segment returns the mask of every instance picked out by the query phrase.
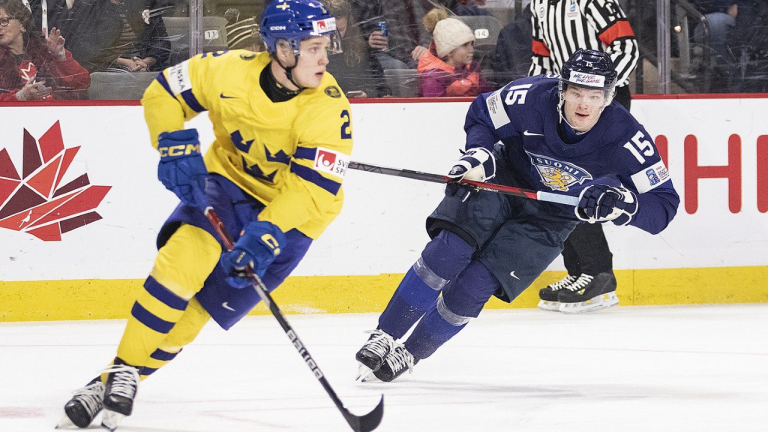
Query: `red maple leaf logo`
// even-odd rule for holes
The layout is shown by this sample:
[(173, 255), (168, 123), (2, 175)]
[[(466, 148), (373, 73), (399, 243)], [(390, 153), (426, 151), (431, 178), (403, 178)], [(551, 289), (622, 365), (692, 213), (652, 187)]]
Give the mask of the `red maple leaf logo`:
[(0, 150), (0, 228), (29, 233), (45, 241), (61, 241), (61, 234), (70, 231), (101, 219), (100, 215), (94, 211), (112, 187), (91, 185), (86, 173), (59, 188), (60, 182), (71, 164), (80, 147), (64, 148), (59, 122), (57, 121), (37, 142), (25, 128), (23, 142), (23, 176), (20, 177), (6, 149)]

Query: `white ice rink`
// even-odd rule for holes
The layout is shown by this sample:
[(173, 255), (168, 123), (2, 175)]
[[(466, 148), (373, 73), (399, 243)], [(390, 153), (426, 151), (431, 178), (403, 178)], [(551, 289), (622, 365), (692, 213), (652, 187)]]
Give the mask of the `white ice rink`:
[[(356, 370), (354, 354), (366, 338), (363, 330), (374, 327), (377, 315), (291, 315), (287, 316), (342, 400), (354, 413), (361, 414), (373, 408), (382, 392), (385, 396), (385, 415), (378, 432), (438, 431), (443, 432), (492, 431), (539, 432), (768, 431), (768, 304), (752, 305), (665, 307), (619, 307), (591, 314), (570, 316), (536, 310), (486, 311), (432, 357), (418, 364), (412, 373), (391, 384), (361, 384), (353, 381)], [(175, 360), (141, 385), (134, 412), (118, 430), (126, 432), (349, 431), (347, 425), (272, 316), (247, 318), (227, 333), (212, 324)], [(88, 322), (0, 323), (0, 432), (52, 431), (70, 391), (86, 383), (114, 355), (124, 321), (94, 321)]]

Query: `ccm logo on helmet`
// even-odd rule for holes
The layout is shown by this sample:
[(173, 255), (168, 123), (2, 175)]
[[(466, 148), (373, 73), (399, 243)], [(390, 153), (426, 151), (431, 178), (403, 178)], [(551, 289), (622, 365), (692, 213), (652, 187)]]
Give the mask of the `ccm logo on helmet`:
[(286, 30), (286, 27), (284, 26), (271, 26), (270, 29), (271, 30), (275, 31), (282, 30)]

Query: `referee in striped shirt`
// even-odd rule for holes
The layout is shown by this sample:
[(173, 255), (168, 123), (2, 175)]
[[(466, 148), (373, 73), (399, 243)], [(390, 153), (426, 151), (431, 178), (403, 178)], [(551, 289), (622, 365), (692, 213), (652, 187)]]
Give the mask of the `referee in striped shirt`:
[[(639, 57), (638, 43), (627, 19), (617, 0), (532, 0), (530, 6), (532, 14), (532, 64), (528, 74), (560, 73), (564, 63), (579, 48), (591, 49), (609, 53), (618, 74), (615, 100), (629, 110), (631, 102), (629, 87), (629, 76), (637, 65)], [(542, 301), (546, 298), (545, 290), (554, 291), (563, 290), (564, 296), (549, 292), (549, 298), (553, 294), (563, 303), (586, 301), (597, 295), (616, 291), (616, 281), (613, 272), (612, 255), (600, 224), (579, 224), (566, 241), (562, 255), (569, 276), (557, 283), (550, 285), (542, 290)], [(576, 312), (593, 310), (585, 302), (584, 307), (567, 308)], [(566, 290), (570, 286), (579, 289)], [(546, 310), (557, 310), (550, 307)]]

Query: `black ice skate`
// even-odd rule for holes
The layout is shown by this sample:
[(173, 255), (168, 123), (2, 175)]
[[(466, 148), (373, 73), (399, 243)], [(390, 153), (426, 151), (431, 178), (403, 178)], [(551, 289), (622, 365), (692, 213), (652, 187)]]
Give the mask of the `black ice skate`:
[(614, 275), (607, 272), (605, 273), (600, 273), (593, 277), (589, 275), (583, 274), (574, 282), (569, 286), (559, 292), (558, 297), (560, 304), (560, 311), (564, 313), (575, 313), (588, 312), (606, 308), (617, 305), (619, 301), (615, 293), (617, 283)]
[(104, 412), (102, 420), (102, 427), (114, 432), (117, 428), (124, 417), (131, 415), (134, 401), (140, 380), (139, 368), (128, 365), (117, 357), (114, 364), (104, 371), (108, 376), (104, 396)]
[(381, 367), (384, 362), (384, 358), (388, 355), (395, 345), (394, 338), (382, 330), (376, 329), (367, 332), (372, 334), (368, 340), (356, 354), (356, 359), (360, 364), (357, 380), (364, 380), (371, 373), (376, 371)]
[(82, 388), (75, 391), (72, 397), (64, 406), (65, 415), (55, 428), (70, 426), (70, 423), (80, 428), (87, 428), (93, 421), (96, 416), (103, 408), (103, 400), (105, 387), (99, 376)]
[(375, 377), (384, 382), (390, 382), (397, 378), (407, 371), (412, 372), (412, 370), (417, 361), (409, 351), (401, 344), (397, 344), (385, 358), (384, 362), (379, 369), (373, 372)]
[(578, 279), (576, 276), (569, 275), (559, 281), (549, 285), (539, 291), (540, 299), (538, 306), (540, 309), (550, 311), (559, 311), (560, 303), (558, 299), (558, 295), (561, 290), (569, 286)]

